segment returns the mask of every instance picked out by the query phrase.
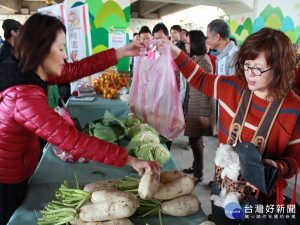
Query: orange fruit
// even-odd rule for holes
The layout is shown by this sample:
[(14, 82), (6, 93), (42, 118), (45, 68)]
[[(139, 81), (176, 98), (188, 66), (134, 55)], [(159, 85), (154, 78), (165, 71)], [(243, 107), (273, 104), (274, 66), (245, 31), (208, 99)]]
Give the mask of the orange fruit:
[(118, 99), (118, 94), (116, 92), (113, 96), (113, 99)]
[(110, 99), (112, 99), (113, 95), (111, 94), (107, 94), (107, 98)]
[(116, 90), (114, 89), (112, 89), (111, 88), (110, 93), (114, 95), (115, 93), (116, 95)]
[(106, 88), (103, 89), (103, 94), (106, 95), (110, 94), (109, 93), (109, 90)]

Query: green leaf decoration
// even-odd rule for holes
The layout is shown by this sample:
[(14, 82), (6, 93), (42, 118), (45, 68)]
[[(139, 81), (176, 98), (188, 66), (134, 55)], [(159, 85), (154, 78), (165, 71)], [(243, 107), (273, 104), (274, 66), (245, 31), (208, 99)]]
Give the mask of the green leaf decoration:
[(240, 35), (244, 28), (243, 25), (239, 25), (235, 33), (239, 35)]
[(231, 34), (234, 34), (236, 31), (238, 27), (237, 21), (235, 20), (234, 20), (230, 23), (229, 27), (230, 27)]
[(104, 3), (100, 9), (95, 17), (95, 20), (94, 20), (96, 28), (102, 27), (102, 23), (106, 20), (108, 16), (112, 15), (116, 15), (119, 16), (125, 23), (126, 19), (124, 13), (122, 9), (116, 2), (112, 1), (106, 1), (108, 2)]
[(126, 19), (126, 22), (130, 23), (130, 6), (126, 7), (123, 11)]
[(261, 13), (260, 16), (262, 16), (264, 20), (265, 21), (266, 21), (270, 18), (272, 14), (276, 14), (279, 18), (279, 19), (281, 22), (284, 18), (283, 14), (280, 8), (279, 7), (273, 8), (269, 3)]
[(240, 36), (239, 40), (244, 41), (249, 35), (249, 34), (248, 30), (244, 29), (243, 29), (240, 35)]
[(247, 30), (249, 35), (253, 33), (253, 29), (252, 22), (251, 18), (247, 17), (243, 25), (245, 27), (243, 28)]
[(265, 27), (269, 27), (275, 29), (277, 29), (281, 30), (282, 28), (281, 20), (280, 19), (277, 14), (276, 15), (275, 13), (271, 15), (267, 20), (265, 24)]
[(108, 47), (103, 45), (100, 45), (96, 46), (94, 49), (93, 47), (92, 53), (94, 54), (104, 51), (108, 49)]
[(110, 27), (119, 28), (125, 29), (131, 25), (122, 18), (117, 15), (110, 15), (106, 17), (101, 26), (101, 27), (107, 29), (108, 31)]
[(292, 43), (296, 43), (297, 39), (297, 38), (294, 33), (293, 31), (289, 30), (285, 32), (284, 32), (290, 39)]
[(295, 9), (299, 9), (300, 7), (300, 3), (296, 3), (294, 7)]

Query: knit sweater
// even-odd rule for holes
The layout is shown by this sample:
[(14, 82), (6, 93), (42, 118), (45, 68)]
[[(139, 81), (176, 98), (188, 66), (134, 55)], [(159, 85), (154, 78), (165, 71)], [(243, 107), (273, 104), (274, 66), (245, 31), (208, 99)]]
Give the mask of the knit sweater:
[[(175, 61), (182, 73), (190, 84), (195, 88), (208, 96), (218, 99), (220, 107), (219, 120), (219, 143), (227, 143), (230, 126), (237, 109), (243, 90), (246, 88), (237, 76), (218, 76), (207, 73), (197, 64), (182, 51)], [(300, 99), (294, 92), (290, 90), (287, 95), (278, 114), (270, 133), (263, 158), (268, 158), (281, 163), (284, 167), (283, 178), (291, 178), (298, 170), (300, 163)], [(253, 136), (258, 126), (269, 103), (268, 101), (260, 98), (253, 94), (249, 111), (242, 131), (241, 138), (243, 142), (251, 142)]]

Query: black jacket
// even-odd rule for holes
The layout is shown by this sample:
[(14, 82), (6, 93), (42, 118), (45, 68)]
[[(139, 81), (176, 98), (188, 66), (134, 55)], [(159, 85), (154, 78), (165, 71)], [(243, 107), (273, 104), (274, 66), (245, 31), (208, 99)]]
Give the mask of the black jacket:
[(5, 41), (4, 41), (1, 46), (0, 51), (0, 62), (1, 62), (5, 59), (12, 55), (12, 51), (13, 47), (9, 42)]

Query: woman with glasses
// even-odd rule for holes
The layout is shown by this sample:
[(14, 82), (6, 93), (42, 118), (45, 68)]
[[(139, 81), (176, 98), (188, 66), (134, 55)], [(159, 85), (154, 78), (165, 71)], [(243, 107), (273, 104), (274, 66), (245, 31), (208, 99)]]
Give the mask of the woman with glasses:
[[(190, 145), (192, 149), (194, 158), (193, 162), (192, 167), (183, 170), (183, 172), (188, 173), (193, 173), (196, 182), (201, 182), (203, 179), (203, 152), (204, 148), (203, 141), (203, 136), (211, 136), (214, 134), (216, 123), (216, 101), (210, 97), (200, 92), (189, 84), (188, 83), (186, 94), (184, 106), (184, 112), (186, 119), (186, 127), (184, 133), (185, 136), (188, 136)], [(209, 73), (213, 73), (213, 69), (212, 64), (208, 55), (205, 42), (206, 42), (206, 38), (201, 30), (193, 30), (187, 33), (187, 41), (185, 44), (187, 52), (191, 58), (193, 60), (202, 68)]]
[[(282, 103), (279, 107), (278, 113), (274, 119), (272, 128), (270, 131), (262, 158), (263, 163), (274, 167), (281, 166), (283, 170), (283, 178), (288, 179), (292, 177), (297, 173), (300, 163), (300, 98), (290, 89), (290, 85), (294, 78), (295, 54), (291, 41), (283, 32), (269, 28), (264, 28), (259, 31), (251, 35), (245, 40), (236, 56), (235, 65), (236, 75), (230, 76), (217, 76), (207, 73), (181, 50), (175, 46), (171, 45), (172, 53), (176, 63), (187, 80), (192, 86), (201, 92), (211, 97), (218, 99), (220, 104), (219, 144), (230, 144), (229, 137), (234, 126), (231, 126), (238, 108), (244, 91), (250, 90), (251, 95), (244, 123), (239, 132), (235, 134), (239, 142), (251, 142), (256, 133), (261, 122), (265, 122), (265, 112), (269, 111), (269, 107), (273, 102)], [(218, 224), (238, 224), (240, 220), (228, 219), (223, 210), (214, 210), (215, 206), (213, 202), (212, 207), (212, 219)], [(215, 176), (212, 192), (216, 196), (221, 189), (224, 179), (215, 180), (218, 175), (219, 167), (215, 167)], [(260, 193), (258, 197), (259, 202), (264, 203), (268, 201), (274, 202), (275, 196), (266, 196)], [(244, 202), (238, 202), (242, 205), (248, 199), (244, 199)], [(286, 187), (286, 179), (283, 186)]]

